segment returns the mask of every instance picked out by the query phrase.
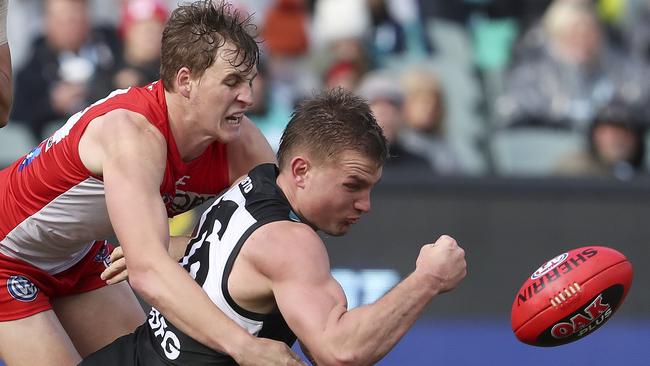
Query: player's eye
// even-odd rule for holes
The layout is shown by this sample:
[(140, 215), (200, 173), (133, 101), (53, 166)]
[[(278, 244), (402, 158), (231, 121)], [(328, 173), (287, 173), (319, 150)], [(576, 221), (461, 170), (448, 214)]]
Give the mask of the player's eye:
[(356, 183), (344, 183), (343, 185), (347, 190), (352, 191), (357, 191), (360, 189), (360, 185)]
[(232, 76), (224, 80), (224, 84), (227, 86), (231, 87), (235, 87), (240, 83), (244, 80), (243, 79), (239, 77)]

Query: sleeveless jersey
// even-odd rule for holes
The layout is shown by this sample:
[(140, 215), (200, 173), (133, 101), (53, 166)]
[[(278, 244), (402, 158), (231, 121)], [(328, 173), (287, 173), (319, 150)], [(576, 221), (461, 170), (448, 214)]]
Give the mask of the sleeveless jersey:
[[(188, 246), (184, 257), (179, 262), (203, 289), (214, 303), (228, 316), (253, 335), (285, 342), (289, 347), (297, 340), (280, 313), (264, 314), (253, 313), (242, 308), (233, 300), (228, 291), (228, 280), (233, 264), (246, 240), (256, 229), (268, 223), (283, 220), (299, 221), (282, 192), (276, 184), (277, 168), (272, 164), (262, 164), (251, 171), (247, 176), (218, 199), (203, 213), (196, 231)], [(137, 353), (141, 365), (156, 364), (154, 351), (162, 361), (160, 364), (201, 366), (208, 365), (235, 365), (234, 360), (227, 355), (219, 353), (205, 346), (186, 335), (165, 319), (156, 309), (152, 308), (147, 321), (136, 330)]]
[(163, 83), (158, 81), (143, 87), (118, 90), (73, 116), (57, 131), (22, 158), (0, 172), (0, 253), (15, 258), (23, 260), (51, 274), (59, 273), (75, 264), (87, 253), (94, 241), (112, 236), (113, 232), (106, 207), (102, 177), (91, 174), (82, 163), (78, 150), (79, 141), (89, 123), (96, 118), (116, 109), (124, 109), (141, 114), (162, 133), (167, 143), (167, 162), (160, 190), (169, 217), (188, 210), (215, 196), (229, 185), (226, 146), (215, 141), (200, 157), (186, 164), (182, 160), (169, 126)]

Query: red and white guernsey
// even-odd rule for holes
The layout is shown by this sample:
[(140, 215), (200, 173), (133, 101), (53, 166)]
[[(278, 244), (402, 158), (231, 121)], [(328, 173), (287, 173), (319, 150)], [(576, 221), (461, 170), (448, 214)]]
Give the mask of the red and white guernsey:
[(113, 235), (105, 200), (103, 178), (90, 173), (81, 162), (78, 150), (79, 141), (89, 123), (98, 117), (116, 109), (125, 109), (141, 114), (162, 133), (167, 142), (167, 163), (160, 192), (170, 217), (188, 210), (221, 192), (229, 183), (226, 145), (215, 142), (198, 158), (187, 164), (181, 160), (174, 138), (170, 131), (166, 105), (162, 83), (158, 81), (147, 86), (114, 91), (110, 95), (71, 117), (54, 135), (41, 143), (28, 154), (0, 172), (0, 253), (9, 257), (22, 260), (51, 274), (56, 274), (72, 266), (87, 254), (95, 240), (104, 239)]

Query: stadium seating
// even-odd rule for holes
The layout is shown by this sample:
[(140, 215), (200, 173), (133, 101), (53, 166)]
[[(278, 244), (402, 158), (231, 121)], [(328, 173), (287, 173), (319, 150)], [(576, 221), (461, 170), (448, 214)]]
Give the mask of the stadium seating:
[(505, 129), (496, 131), (492, 137), (490, 145), (495, 171), (498, 175), (511, 176), (539, 176), (552, 174), (561, 159), (579, 151), (583, 148), (585, 141), (583, 134), (571, 131), (543, 128), (523, 127), (521, 128)]

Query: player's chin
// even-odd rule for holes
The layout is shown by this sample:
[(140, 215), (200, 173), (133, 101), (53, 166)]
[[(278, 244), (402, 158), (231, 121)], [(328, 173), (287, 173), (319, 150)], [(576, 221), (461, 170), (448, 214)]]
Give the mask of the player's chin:
[(342, 223), (338, 223), (331, 229), (326, 231), (324, 230), (327, 234), (334, 236), (342, 236), (348, 233), (352, 225), (351, 223), (347, 222), (340, 222)]
[(223, 143), (228, 143), (232, 142), (236, 140), (240, 137), (241, 133), (241, 129), (240, 128), (241, 124), (234, 125), (227, 123), (223, 123), (219, 132), (219, 140)]

